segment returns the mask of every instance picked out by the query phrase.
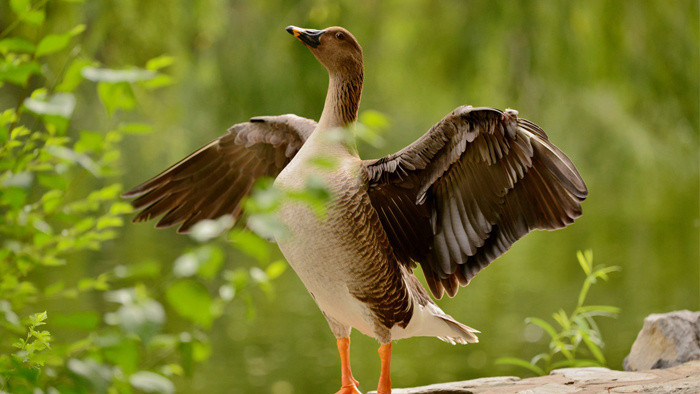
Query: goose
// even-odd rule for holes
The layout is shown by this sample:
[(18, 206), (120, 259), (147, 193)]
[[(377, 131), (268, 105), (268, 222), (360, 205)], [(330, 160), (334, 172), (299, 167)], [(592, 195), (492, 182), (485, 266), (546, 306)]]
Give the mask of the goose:
[[(451, 297), (515, 242), (533, 229), (553, 230), (565, 227), (582, 214), (581, 203), (587, 196), (586, 186), (570, 159), (552, 143), (541, 128), (509, 109), (461, 106), (451, 112), (413, 143), (393, 154), (375, 160), (361, 160), (351, 138), (332, 138), (335, 132), (346, 133), (357, 118), (364, 75), (362, 49), (355, 37), (341, 26), (318, 30), (288, 26), (286, 30), (304, 44), (329, 73), (329, 87), (319, 122), (291, 114), (255, 117), (231, 127), (227, 133), (124, 195), (139, 212), (132, 221), (137, 222), (161, 216), (156, 228), (180, 225), (178, 232), (184, 233), (201, 220), (230, 215), (237, 219), (242, 215), (241, 201), (248, 195), (256, 179), (264, 176), (275, 177), (274, 186), (292, 191), (302, 188), (308, 176), (319, 176), (325, 181), (331, 196), (323, 219), (305, 205), (289, 201), (278, 213), (291, 235), (276, 238), (279, 248), (324, 315), (336, 339), (341, 363), (341, 388), (337, 393), (360, 393), (350, 366), (350, 333), (353, 328), (378, 340), (381, 369), (377, 393), (391, 393), (390, 367), (392, 341), (413, 336), (432, 336), (453, 344), (477, 343), (477, 330), (463, 324), (441, 310), (412, 272), (420, 264), (431, 294), (438, 300), (446, 293)], [(320, 156), (334, 158), (334, 169), (320, 169), (313, 160)]]

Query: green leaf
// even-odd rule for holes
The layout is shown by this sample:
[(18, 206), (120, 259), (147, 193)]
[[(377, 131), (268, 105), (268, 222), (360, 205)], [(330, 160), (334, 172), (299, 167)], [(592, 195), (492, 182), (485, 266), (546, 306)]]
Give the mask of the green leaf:
[(587, 314), (590, 316), (608, 316), (613, 317), (619, 314), (621, 310), (617, 307), (604, 305), (589, 305), (587, 306), (583, 306), (578, 309), (581, 314)]
[(17, 187), (8, 187), (0, 190), (0, 205), (7, 205), (15, 209), (20, 207), (24, 205), (26, 201), (27, 195), (26, 191), (24, 189)]
[(570, 360), (574, 360), (575, 359), (573, 354), (569, 349), (568, 345), (565, 343), (561, 341), (553, 341), (550, 343), (554, 345), (554, 346), (555, 351), (561, 352), (566, 358)]
[(101, 230), (107, 228), (116, 227), (120, 227), (123, 225), (123, 221), (120, 217), (116, 217), (108, 215), (99, 218), (96, 225), (96, 229)]
[(6, 110), (0, 113), (0, 125), (7, 125), (17, 120), (17, 116), (14, 110), (15, 109), (6, 109)]
[(581, 334), (583, 340), (586, 345), (596, 359), (601, 365), (605, 365), (605, 358), (601, 350), (591, 339), (587, 333), (583, 332)]
[(127, 266), (121, 265), (114, 268), (115, 275), (120, 278), (154, 278), (159, 276), (161, 272), (161, 265), (156, 261), (149, 260), (135, 264), (130, 264)]
[(120, 125), (118, 129), (121, 133), (130, 134), (147, 134), (152, 132), (154, 128), (150, 125), (141, 123), (126, 123)]
[(47, 312), (45, 311), (43, 312), (34, 314), (28, 317), (28, 324), (32, 327), (43, 325), (45, 321), (47, 318)]
[(72, 93), (58, 93), (49, 97), (48, 99), (35, 97), (27, 98), (24, 102), (24, 106), (33, 113), (40, 115), (55, 115), (66, 119), (70, 118), (76, 105), (75, 98)]
[(382, 130), (388, 128), (390, 125), (390, 121), (388, 117), (382, 113), (378, 111), (374, 110), (363, 110), (359, 117), (359, 121), (369, 128), (376, 130)]
[(538, 364), (540, 360), (545, 360), (545, 365), (548, 359), (549, 361), (551, 358), (551, 356), (547, 353), (541, 353), (536, 355), (530, 360), (530, 364), (532, 365), (536, 365)]
[(92, 202), (98, 202), (112, 200), (118, 197), (122, 189), (121, 184), (113, 184), (92, 192), (88, 196), (88, 200)]
[(32, 43), (27, 40), (23, 38), (17, 37), (13, 37), (0, 40), (0, 51), (3, 55), (7, 55), (9, 53), (32, 53), (35, 51), (35, 47)]
[(44, 22), (45, 18), (45, 12), (42, 8), (38, 10), (33, 10), (28, 12), (23, 15), (21, 19), (26, 22), (33, 25), (38, 26)]
[(240, 229), (233, 229), (229, 234), (229, 240), (242, 252), (254, 258), (259, 262), (267, 262), (269, 259), (270, 251), (268, 242), (251, 231)]
[(146, 69), (156, 71), (169, 66), (174, 63), (175, 58), (171, 56), (164, 55), (149, 60), (146, 64)]
[(40, 25), (44, 20), (45, 14), (43, 9), (32, 9), (32, 6), (30, 0), (10, 0), (10, 6), (13, 11), (19, 16), (19, 20), (35, 25)]
[(199, 341), (195, 341), (193, 344), (193, 360), (199, 362), (203, 362), (207, 360), (211, 355), (211, 344)]
[(133, 207), (128, 203), (120, 202), (116, 202), (111, 205), (109, 210), (109, 214), (114, 215), (119, 215), (131, 213), (133, 212)]
[(82, 24), (78, 24), (80, 25), (77, 25), (66, 34), (69, 34), (71, 36), (76, 36), (84, 32), (86, 28), (86, 25)]
[(26, 62), (15, 62), (5, 61), (0, 64), (0, 82), (5, 81), (18, 85), (25, 85), (30, 77), (30, 76), (35, 74), (40, 75), (41, 73), (41, 67), (36, 61)]
[(198, 271), (199, 276), (205, 279), (211, 280), (217, 275), (224, 263), (224, 254), (221, 248), (209, 245), (202, 248), (200, 253), (205, 253), (201, 258)]
[(151, 90), (175, 84), (173, 80), (169, 75), (163, 74), (158, 74), (149, 80), (141, 82), (142, 86), (143, 86), (147, 89)]
[(37, 179), (40, 184), (49, 189), (55, 189), (64, 191), (68, 188), (68, 183), (67, 179), (62, 176), (54, 174), (45, 174), (41, 173), (37, 175)]
[(30, 10), (31, 9), (31, 5), (30, 0), (10, 0), (10, 6), (13, 11), (20, 16), (24, 14)]
[(189, 280), (179, 280), (169, 287), (166, 292), (166, 298), (171, 307), (181, 316), (194, 322), (205, 328), (210, 327), (214, 317), (211, 310), (212, 304), (212, 298), (205, 287), (201, 283)]
[(568, 316), (564, 310), (562, 309), (561, 309), (557, 312), (556, 312), (552, 315), (555, 321), (560, 325), (563, 330), (567, 330), (571, 328), (571, 323)]
[(558, 335), (555, 329), (547, 322), (542, 319), (535, 317), (530, 317), (525, 320), (527, 324), (528, 323), (534, 324), (540, 327), (549, 334), (551, 338), (556, 338)]
[(129, 381), (134, 388), (141, 391), (149, 393), (158, 393), (169, 394), (175, 392), (175, 386), (170, 380), (163, 376), (149, 371), (139, 371), (130, 376)]
[(556, 369), (562, 368), (573, 367), (575, 360), (570, 360), (566, 359), (564, 360), (560, 360), (551, 364), (549, 367), (550, 371)]
[(512, 357), (504, 357), (496, 360), (495, 363), (499, 365), (513, 365), (521, 367), (527, 369), (540, 376), (542, 376), (546, 374), (544, 370), (538, 366), (530, 363), (524, 360), (518, 358)]
[(274, 279), (280, 276), (287, 268), (287, 263), (282, 260), (278, 260), (269, 265), (266, 269), (265, 272), (270, 280)]
[(107, 361), (120, 367), (123, 372), (127, 374), (133, 373), (137, 370), (140, 357), (139, 350), (135, 342), (132, 340), (125, 338), (114, 346), (105, 347), (102, 349), (102, 353)]
[(11, 133), (10, 138), (14, 140), (19, 138), (30, 134), (30, 130), (23, 126), (19, 126), (15, 128), (14, 128)]
[(104, 138), (102, 134), (97, 132), (87, 131), (81, 131), (80, 136), (78, 140), (75, 144), (73, 148), (75, 152), (79, 153), (90, 152), (95, 152), (100, 151), (102, 147), (104, 142)]
[(605, 267), (599, 268), (594, 271), (592, 275), (597, 278), (600, 278), (606, 281), (609, 279), (608, 274), (614, 272), (620, 271), (622, 267), (616, 266), (612, 266), (608, 267)]
[(58, 92), (70, 92), (75, 90), (75, 88), (83, 81), (82, 72), (83, 68), (87, 67), (93, 64), (93, 61), (85, 58), (76, 58), (67, 69), (64, 75), (61, 83), (54, 89)]
[[(588, 253), (584, 254), (585, 253), (581, 251), (577, 251), (577, 259), (581, 267), (586, 274), (586, 275), (590, 275), (591, 273), (592, 267), (592, 263), (591, 259), (588, 258)], [(588, 252), (590, 251), (585, 251)]]
[(185, 371), (184, 371), (183, 367), (178, 364), (171, 363), (169, 364), (163, 365), (160, 369), (160, 371), (163, 375), (168, 376), (183, 376)]
[(130, 110), (134, 108), (136, 104), (135, 98), (131, 87), (127, 82), (115, 83), (99, 82), (97, 88), (100, 99), (103, 104), (110, 115), (113, 115), (117, 109)]
[(70, 33), (65, 33), (63, 34), (51, 34), (44, 36), (37, 46), (35, 53), (35, 57), (39, 58), (40, 57), (60, 51), (67, 47), (69, 43), (72, 36)]
[(40, 233), (35, 233), (33, 236), (33, 245), (39, 248), (41, 248), (53, 241), (54, 239), (53, 237), (47, 234), (39, 232)]

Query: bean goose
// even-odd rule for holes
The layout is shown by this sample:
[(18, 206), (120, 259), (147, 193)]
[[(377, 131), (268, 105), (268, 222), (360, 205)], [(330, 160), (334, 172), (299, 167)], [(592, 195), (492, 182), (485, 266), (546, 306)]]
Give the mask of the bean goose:
[[(198, 221), (228, 215), (241, 216), (241, 200), (248, 194), (255, 180), (262, 176), (275, 177), (275, 186), (293, 190), (301, 187), (308, 175), (322, 176), (332, 194), (325, 219), (321, 219), (306, 206), (289, 202), (279, 213), (292, 235), (275, 241), (324, 314), (336, 339), (341, 361), (341, 393), (359, 393), (350, 368), (349, 354), (350, 334), (352, 327), (380, 342), (381, 373), (377, 392), (390, 393), (391, 341), (412, 336), (434, 336), (450, 343), (477, 343), (477, 331), (453, 319), (435, 304), (411, 271), (420, 263), (433, 297), (454, 296), (460, 286), (466, 286), (475, 275), (532, 229), (554, 230), (565, 226), (581, 215), (581, 203), (587, 195), (586, 186), (569, 158), (550, 142), (542, 129), (511, 111), (463, 106), (449, 113), (418, 140), (398, 152), (377, 160), (362, 160), (348, 141), (328, 137), (356, 121), (363, 82), (363, 52), (355, 37), (341, 26), (315, 30), (289, 26), (286, 30), (303, 43), (329, 72), (329, 88), (319, 122), (291, 115), (257, 117), (231, 127), (228, 132), (155, 177), (125, 194), (140, 211), (133, 221), (147, 220), (164, 214), (155, 227), (180, 226), (178, 232), (186, 232)], [(317, 155), (332, 156), (338, 164), (334, 170), (322, 170), (310, 163)]]

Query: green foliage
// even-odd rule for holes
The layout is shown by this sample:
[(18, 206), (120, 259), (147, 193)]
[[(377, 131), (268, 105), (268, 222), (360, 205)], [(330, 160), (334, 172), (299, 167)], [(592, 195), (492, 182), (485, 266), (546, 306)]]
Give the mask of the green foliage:
[[(549, 337), (548, 351), (536, 355), (529, 361), (513, 357), (498, 358), (496, 364), (514, 365), (527, 369), (538, 375), (548, 375), (553, 369), (570, 367), (605, 366), (606, 362), (603, 352), (604, 343), (599, 329), (594, 317), (616, 317), (619, 313), (619, 308), (605, 305), (584, 305), (587, 296), (591, 286), (599, 279), (607, 281), (611, 272), (620, 271), (620, 266), (603, 266), (593, 267), (593, 256), (591, 250), (577, 251), (577, 259), (586, 276), (582, 287), (579, 293), (577, 303), (572, 313), (568, 315), (562, 308), (551, 316), (557, 324), (558, 328), (543, 319), (532, 317), (526, 318), (526, 323), (536, 326), (543, 330)], [(580, 352), (587, 353), (594, 358), (580, 358)]]
[[(122, 170), (120, 144), (125, 136), (149, 133), (151, 125), (130, 121), (138, 117), (139, 97), (147, 97), (153, 89), (169, 85), (173, 80), (161, 71), (175, 62), (173, 57), (161, 56), (146, 61), (146, 67), (105, 68), (83, 51), (79, 41), (86, 28), (81, 24), (64, 33), (22, 35), (24, 24), (43, 27), (46, 3), (14, 0), (10, 4), (15, 18), (0, 35), (0, 86), (13, 87), (4, 93), (15, 101), (13, 107), (0, 109), (0, 252), (0, 391), (22, 393), (40, 390), (64, 392), (175, 392), (173, 378), (192, 375), (195, 364), (207, 360), (211, 352), (207, 331), (232, 300), (242, 298), (250, 317), (254, 314), (253, 303), (258, 289), (271, 298), (273, 281), (286, 269), (286, 263), (272, 259), (268, 243), (252, 233), (233, 229), (230, 238), (238, 240), (244, 253), (252, 255), (258, 263), (251, 267), (223, 271), (225, 256), (219, 237), (234, 224), (230, 217), (198, 223), (193, 229), (192, 238), (201, 244), (186, 248), (165, 273), (160, 262), (146, 261), (108, 266), (91, 277), (63, 278), (63, 268), (78, 264), (86, 254), (92, 258), (117, 235), (132, 207), (118, 197), (123, 187), (114, 179)], [(83, 127), (79, 120), (90, 108), (84, 106), (86, 98), (96, 94), (106, 114), (105, 121)], [(297, 197), (321, 205), (322, 187)], [(166, 325), (175, 322), (175, 331)]]
[(48, 331), (37, 331), (36, 328), (46, 324), (47, 312), (37, 313), (28, 317), (24, 323), (27, 333), (25, 338), (19, 338), (17, 342), (13, 346), (19, 349), (13, 356), (15, 361), (21, 360), (25, 365), (34, 366), (43, 366), (45, 361), (41, 356), (41, 352), (50, 348), (51, 336)]

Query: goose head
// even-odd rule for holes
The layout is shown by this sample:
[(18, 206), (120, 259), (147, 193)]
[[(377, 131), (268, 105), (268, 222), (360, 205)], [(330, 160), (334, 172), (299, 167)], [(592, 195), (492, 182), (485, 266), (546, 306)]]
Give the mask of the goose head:
[(344, 28), (336, 26), (327, 28), (322, 30), (308, 29), (293, 26), (289, 26), (285, 29), (306, 45), (317, 59), (328, 71), (332, 75), (362, 75), (363, 65), (362, 48), (352, 34)]

